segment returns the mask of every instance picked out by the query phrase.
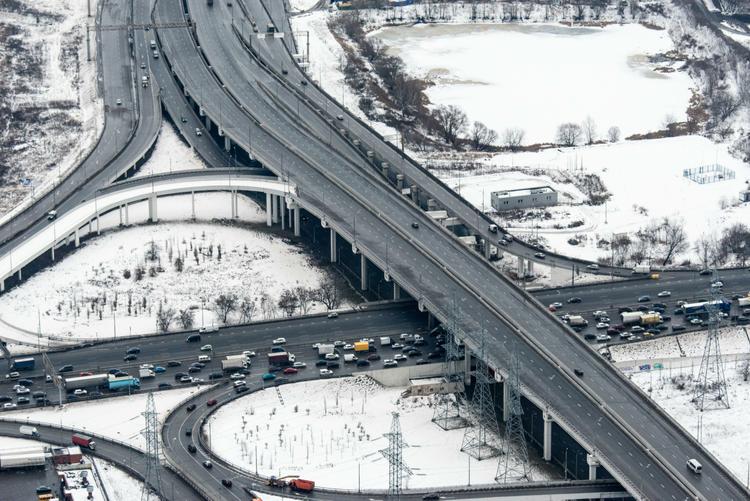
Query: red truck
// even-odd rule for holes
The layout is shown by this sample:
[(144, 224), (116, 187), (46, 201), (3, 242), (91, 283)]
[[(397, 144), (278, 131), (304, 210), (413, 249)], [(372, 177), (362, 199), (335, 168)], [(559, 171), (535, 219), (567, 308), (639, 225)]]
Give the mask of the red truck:
[(313, 481), (301, 479), (293, 479), (289, 481), (289, 487), (294, 491), (306, 493), (312, 492), (316, 483)]
[(294, 361), (292, 357), (289, 353), (281, 351), (283, 352), (274, 352), (268, 353), (268, 361), (269, 365), (274, 366), (288, 366)]
[(92, 437), (80, 434), (72, 434), (72, 443), (81, 447), (87, 448), (91, 450), (95, 450), (96, 444)]

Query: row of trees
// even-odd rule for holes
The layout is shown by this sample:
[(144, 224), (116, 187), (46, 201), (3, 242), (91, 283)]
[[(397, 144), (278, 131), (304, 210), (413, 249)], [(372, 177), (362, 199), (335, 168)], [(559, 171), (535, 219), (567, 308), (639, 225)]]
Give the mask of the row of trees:
[[(246, 323), (252, 321), (259, 312), (263, 318), (275, 318), (280, 311), (286, 316), (291, 317), (296, 313), (307, 314), (315, 302), (321, 303), (329, 310), (338, 308), (341, 303), (341, 295), (342, 285), (335, 280), (330, 278), (323, 281), (318, 288), (312, 288), (300, 286), (283, 290), (278, 299), (274, 300), (266, 292), (257, 297), (246, 296), (242, 297), (235, 293), (220, 294), (211, 304), (211, 308), (219, 321), (223, 324), (228, 324), (231, 315), (236, 313), (235, 317), (237, 323)], [(156, 319), (158, 330), (166, 333), (175, 323), (183, 329), (192, 329), (195, 324), (195, 310), (190, 308), (178, 309), (160, 304)]]
[[(563, 146), (575, 146), (583, 142), (588, 145), (593, 144), (599, 140), (599, 135), (597, 125), (591, 116), (587, 116), (585, 120), (579, 124), (570, 122), (564, 123), (558, 126), (556, 137), (557, 143)], [(607, 140), (613, 143), (619, 141), (620, 137), (620, 129), (616, 126), (612, 126), (607, 130), (606, 135)]]

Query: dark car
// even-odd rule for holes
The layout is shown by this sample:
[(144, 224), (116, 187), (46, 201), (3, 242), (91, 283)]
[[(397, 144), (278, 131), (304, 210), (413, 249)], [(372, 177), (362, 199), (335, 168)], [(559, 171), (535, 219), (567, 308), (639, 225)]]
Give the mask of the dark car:
[(18, 405), (23, 405), (28, 404), (30, 403), (30, 399), (26, 397), (18, 397), (17, 402)]
[(743, 317), (739, 317), (736, 321), (737, 324), (740, 325), (744, 325), (750, 323), (750, 318)]
[(167, 366), (170, 367), (177, 367), (182, 365), (183, 364), (179, 361), (171, 360), (167, 362)]
[(419, 359), (416, 361), (416, 365), (425, 365), (431, 363), (427, 360), (423, 359)]
[(196, 409), (196, 404), (193, 403), (193, 404), (188, 405), (186, 408), (187, 412), (191, 412)]
[(419, 228), (419, 223), (417, 222), (412, 222), (411, 224), (412, 228), (417, 229)]
[(440, 498), (439, 494), (435, 493), (428, 493), (430, 494), (425, 494), (422, 498), (423, 501), (430, 501), (439, 500)]
[(646, 295), (645, 295), (638, 297), (638, 300), (636, 300), (640, 303), (645, 302), (650, 302), (651, 300), (650, 296)]
[(584, 334), (584, 339), (589, 340), (595, 340), (596, 338), (596, 334), (592, 333), (588, 333)]
[(683, 308), (678, 308), (673, 311), (674, 316), (675, 315), (684, 315), (685, 311)]
[(674, 325), (670, 328), (673, 332), (677, 332), (686, 330), (686, 327), (683, 325)]
[(232, 484), (232, 480), (228, 479), (222, 479), (221, 484), (222, 482), (222, 485), (228, 488), (232, 488), (233, 482)]
[(35, 399), (35, 405), (39, 407), (41, 407), (51, 405), (51, 401), (49, 399), (45, 398), (40, 398), (42, 399)]
[(339, 362), (332, 361), (328, 361), (325, 366), (329, 369), (338, 369), (340, 366)]
[(370, 363), (368, 360), (362, 359), (360, 360), (358, 360), (356, 364), (358, 368), (359, 367), (366, 367), (370, 365)]
[(194, 444), (190, 443), (192, 444), (188, 444), (187, 449), (190, 453), (196, 453), (197, 450)]
[(188, 370), (188, 373), (195, 373), (200, 372), (203, 370), (199, 367), (195, 366), (191, 366)]
[(568, 299), (567, 302), (573, 304), (581, 303), (582, 301), (583, 300), (579, 297), (572, 297)]
[(117, 368), (112, 368), (108, 370), (108, 374), (112, 374), (113, 375), (118, 373), (122, 371), (121, 370)]
[(699, 271), (699, 275), (704, 276), (713, 274), (712, 273), (712, 271), (707, 269), (706, 269)]
[(289, 381), (289, 379), (284, 377), (279, 377), (274, 380), (274, 383), (276, 386), (288, 383)]
[(641, 305), (637, 307), (637, 310), (646, 313), (644, 312), (648, 312), (650, 309), (649, 307), (644, 305)]
[(430, 352), (427, 356), (428, 359), (438, 359), (443, 357), (445, 355), (444, 354), (438, 351), (432, 351), (434, 352)]
[(115, 377), (126, 377), (130, 375), (126, 372), (124, 371), (120, 371), (114, 374)]
[(648, 328), (646, 332), (656, 335), (660, 334), (662, 332), (657, 328)]
[(583, 377), (584, 373), (579, 369), (574, 369), (574, 371), (575, 375), (579, 377)]
[(58, 371), (60, 373), (72, 372), (73, 370), (73, 366), (71, 365), (64, 365), (66, 366), (62, 366)]
[(661, 317), (663, 322), (668, 322), (672, 320), (672, 317), (668, 315), (662, 315), (662, 317)]
[(65, 397), (68, 402), (72, 402), (77, 401), (79, 400), (78, 396), (73, 394), (69, 394)]
[(663, 303), (656, 302), (651, 305), (655, 308), (661, 308), (666, 309), (667, 307), (667, 305)]
[(315, 364), (316, 367), (322, 367), (326, 366), (328, 362), (325, 360), (317, 360)]
[(137, 355), (133, 354), (129, 354), (124, 357), (123, 356), (123, 361), (128, 362), (137, 360)]
[(419, 350), (416, 349), (409, 351), (407, 354), (408, 357), (413, 357), (422, 356), (422, 352)]
[(213, 372), (209, 374), (209, 379), (211, 380), (215, 379), (219, 379), (223, 377), (225, 375), (221, 372)]
[(201, 338), (200, 334), (192, 334), (186, 338), (186, 342), (190, 343), (193, 342), (200, 342), (201, 340)]
[(381, 359), (380, 355), (376, 354), (372, 354), (367, 357), (368, 362), (369, 361), (377, 361)]
[(209, 407), (216, 405), (218, 403), (216, 399), (209, 399), (206, 405)]
[(13, 400), (13, 398), (9, 396), (5, 395), (0, 395), (0, 403), (8, 402), (12, 402)]
[(270, 367), (269, 366), (268, 372), (271, 373), (281, 372), (282, 371), (282, 367), (274, 366)]
[(190, 367), (197, 367), (202, 369), (203, 368), (207, 365), (206, 364), (201, 362), (194, 362), (192, 363), (191, 363)]
[(247, 386), (243, 386), (245, 385), (234, 388), (237, 394), (242, 393), (248, 391), (249, 391), (250, 388)]
[(618, 309), (618, 313), (631, 312), (633, 311), (633, 309), (629, 307), (619, 307)]
[(141, 353), (141, 349), (138, 347), (127, 348), (126, 354), (139, 354)]
[(16, 382), (19, 384), (26, 387), (33, 386), (34, 382), (32, 380), (23, 378), (24, 379), (20, 379)]
[(173, 387), (173, 385), (169, 383), (163, 382), (164, 383), (159, 383), (158, 388), (161, 389), (168, 389)]

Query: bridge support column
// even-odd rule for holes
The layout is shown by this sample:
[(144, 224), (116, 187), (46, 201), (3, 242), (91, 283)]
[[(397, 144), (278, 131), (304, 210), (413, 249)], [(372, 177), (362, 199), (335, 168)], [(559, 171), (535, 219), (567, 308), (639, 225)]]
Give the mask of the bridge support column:
[(492, 246), (487, 238), (486, 240), (485, 238), (483, 247), (484, 253), (484, 257), (488, 260), (490, 260), (491, 256), (491, 254)]
[(401, 289), (399, 285), (395, 282), (393, 282), (393, 300), (399, 300), (401, 297)]
[(195, 192), (191, 190), (191, 219), (194, 221), (196, 219), (195, 210)]
[(205, 118), (205, 126), (207, 130), (207, 133), (210, 133), (211, 129), (211, 121), (208, 115), (206, 115)]
[(367, 259), (364, 254), (361, 254), (361, 287), (360, 287), (363, 291), (368, 289), (368, 284), (367, 263)]
[(396, 181), (397, 189), (402, 190), (404, 186), (404, 180), (405, 178), (403, 174), (397, 174), (396, 179)]
[(0, 292), (4, 292), (5, 290), (5, 280), (3, 279), (1, 280), (0, 281)]
[(509, 417), (510, 413), (510, 389), (507, 378), (503, 378), (503, 421), (507, 421)]
[(18, 271), (18, 280), (19, 282), (22, 281), (22, 268), (19, 268)]
[(428, 330), (432, 330), (435, 326), (436, 320), (434, 316), (429, 312), (428, 311), (427, 320), (427, 326)]
[(100, 215), (98, 212), (96, 215), (96, 229), (97, 235), (100, 235)]
[(158, 222), (157, 203), (157, 199), (156, 195), (152, 195), (149, 199), (149, 220), (154, 223)]
[(437, 206), (437, 205), (436, 201), (432, 198), (429, 198), (427, 201), (427, 210), (429, 211), (436, 210)]
[(294, 236), (296, 237), (301, 237), (301, 232), (300, 221), (301, 219), (299, 206), (295, 204), (295, 206), (293, 209), (293, 214)]
[(419, 205), (419, 190), (418, 185), (414, 184), (410, 186), (411, 197), (412, 201), (416, 204)]
[(123, 226), (123, 207), (121, 204), (118, 208), (119, 216), (119, 226)]
[(543, 442), (543, 459), (546, 461), (551, 461), (552, 457), (552, 426), (553, 420), (550, 414), (545, 411), (543, 414), (544, 427)]
[(234, 218), (237, 219), (239, 218), (239, 194), (236, 190), (234, 193)]
[(530, 260), (528, 260), (527, 263), (527, 271), (530, 273), (528, 274), (533, 274), (534, 270), (534, 262)]
[(330, 228), (330, 263), (337, 263), (337, 239), (336, 232), (334, 228)]
[(519, 277), (524, 278), (525, 274), (524, 269), (524, 258), (520, 256), (518, 256), (517, 261), (517, 273)]
[(272, 224), (276, 224), (278, 221), (277, 212), (277, 206), (278, 200), (276, 195), (271, 195), (271, 218)]
[(466, 386), (470, 382), (471, 368), (471, 351), (465, 346), (464, 355), (465, 353), (464, 362), (464, 380)]
[(54, 261), (55, 261), (55, 243), (54, 241), (51, 247), (51, 260)]
[(79, 247), (80, 243), (80, 239), (79, 230), (80, 229), (76, 228), (74, 234), (75, 248)]
[(597, 469), (600, 463), (599, 462), (595, 455), (591, 454), (587, 454), (587, 462), (589, 466), (589, 480), (596, 480), (597, 474)]
[(279, 195), (279, 206), (280, 210), (281, 228), (283, 232), (287, 226), (286, 222), (287, 220), (287, 215), (286, 202), (285, 197)]
[(268, 227), (272, 227), (272, 196), (270, 193), (266, 193), (266, 222)]
[(224, 139), (224, 143), (225, 151), (229, 152), (231, 149), (231, 139), (227, 136), (225, 134)]
[(125, 225), (128, 226), (129, 224), (129, 205), (127, 202), (125, 205)]

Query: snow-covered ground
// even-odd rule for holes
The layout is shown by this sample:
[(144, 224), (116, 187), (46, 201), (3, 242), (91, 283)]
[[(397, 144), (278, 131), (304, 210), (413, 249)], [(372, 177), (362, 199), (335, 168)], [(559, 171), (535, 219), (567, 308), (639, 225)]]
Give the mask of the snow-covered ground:
[[(236, 294), (240, 302), (246, 298), (255, 304), (254, 319), (275, 317), (281, 314), (276, 306), (282, 290), (299, 286), (317, 288), (327, 274), (314, 266), (301, 247), (265, 231), (265, 215), (254, 202), (240, 196), (240, 222), (205, 222), (213, 218), (228, 217), (230, 209), (229, 195), (221, 192), (196, 195), (196, 212), (203, 221), (191, 222), (169, 222), (184, 219), (184, 208), (190, 206), (189, 195), (160, 199), (160, 223), (104, 232), (53, 266), (32, 276), (29, 280), (7, 293), (0, 305), (0, 318), (11, 340), (24, 335), (34, 344), (40, 327), (43, 336), (71, 339), (98, 338), (155, 332), (158, 309), (192, 310), (195, 326), (221, 324), (213, 306), (221, 294)], [(147, 209), (144, 203), (130, 209), (131, 220), (147, 217)], [(239, 308), (227, 318), (228, 323), (240, 321)], [(313, 304), (311, 312), (324, 309), (321, 305)], [(171, 328), (183, 328), (175, 319)], [(115, 225), (116, 212), (107, 224)], [(180, 259), (182, 270), (176, 264)]]
[[(427, 95), (433, 105), (455, 105), (465, 111), (471, 121), (478, 120), (498, 131), (513, 126), (525, 130), (525, 144), (554, 142), (558, 125), (567, 122), (581, 123), (588, 115), (595, 119), (602, 137), (610, 126), (619, 126), (624, 136), (661, 129), (666, 114), (683, 121), (692, 83), (686, 72), (676, 71), (683, 63), (650, 62), (649, 57), (674, 49), (667, 31), (650, 29), (637, 24), (611, 25), (602, 28), (565, 26), (558, 24), (511, 24), (426, 25), (386, 27), (373, 34), (387, 45), (390, 53), (401, 57), (409, 71), (433, 81), (435, 85), (428, 88)], [(488, 51), (497, 51), (499, 59), (488, 65)]]
[(290, 0), (289, 3), (292, 13), (306, 11), (312, 8), (318, 4), (320, 0)]
[[(399, 412), (403, 439), (409, 446), (404, 449), (404, 462), (415, 472), (408, 480), (409, 488), (426, 488), (466, 484), (468, 480), (468, 456), (460, 451), (465, 429), (445, 431), (431, 422), (434, 402), (432, 397), (401, 398), (404, 388), (385, 388), (365, 377), (305, 382), (262, 390), (223, 406), (209, 420), (210, 426), (204, 426), (204, 432), (209, 434), (213, 450), (227, 460), (244, 468), (267, 476), (292, 474), (314, 479), (317, 485), (335, 488), (356, 489), (386, 489), (388, 485), (388, 464), (379, 451), (387, 447), (387, 439), (382, 436), (389, 431), (393, 412)], [(471, 460), (471, 484), (493, 484), (499, 461), (495, 458), (481, 461)], [(545, 473), (534, 470), (534, 480), (545, 480)]]
[[(2, 124), (0, 136), (0, 162), (3, 166), (3, 182), (0, 188), (0, 214), (7, 215), (11, 209), (49, 189), (66, 170), (77, 165), (95, 143), (103, 126), (102, 100), (97, 94), (96, 61), (96, 44), (92, 41), (92, 61), (87, 61), (85, 34), (86, 25), (95, 18), (87, 18), (87, 2), (78, 0), (21, 0), (5, 3), (0, 10), (5, 28), (0, 36), (0, 55), (7, 64), (0, 65), (0, 120)], [(97, 1), (91, 0), (92, 13), (96, 13)]]
[(158, 138), (151, 156), (147, 162), (143, 164), (137, 173), (131, 177), (141, 177), (155, 174), (172, 172), (176, 171), (206, 168), (205, 164), (189, 146), (184, 143), (172, 125), (165, 121), (161, 126)]
[[(3, 413), (3, 418), (24, 419), (39, 423), (70, 427), (89, 432), (126, 443), (138, 449), (145, 449), (146, 443), (140, 431), (146, 426), (142, 414), (146, 409), (147, 392), (134, 395), (65, 404), (60, 410), (57, 406), (14, 411)], [(154, 392), (155, 405), (160, 424), (169, 412), (183, 401), (198, 392), (201, 387), (190, 387)]]
[[(724, 144), (715, 144), (701, 136), (678, 137), (569, 148), (554, 148), (536, 152), (506, 153), (496, 155), (490, 159), (480, 158), (483, 167), (460, 175), (454, 171), (436, 171), (442, 179), (478, 208), (491, 209), (490, 196), (493, 191), (548, 185), (560, 192), (558, 206), (546, 209), (553, 217), (547, 220), (532, 219), (525, 221), (498, 219), (517, 234), (537, 234), (546, 239), (552, 251), (592, 259), (609, 256), (609, 248), (597, 248), (596, 243), (601, 239), (609, 240), (614, 234), (634, 232), (654, 221), (669, 217), (684, 221), (688, 238), (691, 243), (705, 233), (720, 235), (722, 229), (734, 223), (745, 221), (750, 213), (750, 203), (739, 204), (739, 192), (746, 188), (746, 182), (750, 177), (750, 166), (732, 157)], [(584, 205), (585, 196), (569, 181), (581, 178), (585, 174), (597, 174), (612, 195), (606, 205)], [(735, 179), (706, 184), (699, 184), (683, 176), (682, 170), (716, 163), (735, 170)], [(582, 242), (577, 247), (566, 242), (573, 236)], [(574, 221), (582, 221), (582, 226), (567, 228)]]

